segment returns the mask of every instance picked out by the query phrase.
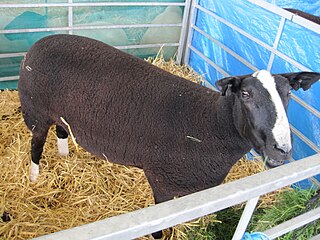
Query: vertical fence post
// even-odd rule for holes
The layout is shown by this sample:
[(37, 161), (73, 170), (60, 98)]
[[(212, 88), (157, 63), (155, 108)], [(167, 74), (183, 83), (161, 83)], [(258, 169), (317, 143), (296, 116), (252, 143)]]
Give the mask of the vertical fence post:
[[(276, 36), (273, 46), (273, 49), (276, 50), (278, 46), (283, 30), (286, 19), (284, 18), (286, 17), (282, 17), (280, 21), (280, 22)], [(272, 71), (271, 70), (273, 63), (275, 55), (274, 51), (273, 53), (272, 51), (271, 53), (268, 64), (267, 69), (268, 71)]]
[(233, 240), (240, 240), (243, 236), (247, 227), (252, 216), (259, 199), (259, 195), (258, 197), (253, 198), (248, 201), (243, 212), (237, 227), (232, 239)]
[[(69, 5), (68, 8), (68, 27), (72, 27), (73, 25), (73, 7)], [(73, 30), (69, 29), (68, 33), (71, 34), (73, 34)], [(68, 0), (68, 3), (71, 4), (73, 3), (73, 0)]]
[(196, 15), (198, 15), (194, 12), (198, 10), (196, 10), (196, 5), (198, 5), (199, 0), (192, 0), (190, 12), (189, 16), (189, 20), (188, 29), (189, 29), (188, 33), (186, 37), (187, 39), (184, 49), (184, 59), (183, 63), (187, 65), (188, 65), (189, 61), (190, 51), (189, 45), (190, 47), (192, 39), (193, 31), (193, 26), (195, 25), (196, 19)]
[(190, 14), (190, 10), (192, 2), (192, 0), (185, 0), (184, 10), (182, 24), (180, 37), (179, 41), (178, 52), (176, 62), (179, 64), (183, 63), (182, 62), (182, 56), (185, 51), (185, 47), (187, 39), (188, 26)]

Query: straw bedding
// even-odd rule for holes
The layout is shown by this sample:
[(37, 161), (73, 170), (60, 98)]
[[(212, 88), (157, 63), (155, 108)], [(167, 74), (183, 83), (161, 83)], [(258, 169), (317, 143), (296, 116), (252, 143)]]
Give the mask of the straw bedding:
[[(31, 135), (24, 123), (19, 107), (20, 105), (17, 91), (1, 91), (0, 96), (0, 225), (0, 239), (28, 239), (99, 220), (149, 206), (153, 204), (152, 192), (142, 170), (115, 164), (96, 158), (82, 149), (77, 150), (71, 140), (69, 139), (70, 155), (66, 157), (57, 156), (56, 138), (54, 128), (50, 130), (40, 165), (41, 173), (36, 183), (30, 183), (29, 179), (30, 149), (30, 141)], [(187, 78), (196, 82), (202, 81), (200, 76), (186, 67), (175, 65), (173, 60), (166, 62), (159, 57), (147, 60), (173, 73)], [(227, 179), (229, 181), (244, 177), (263, 170), (263, 164), (258, 161), (247, 161), (241, 160), (232, 170)], [(206, 218), (174, 228), (168, 239), (184, 239), (183, 230), (204, 221), (213, 221)], [(275, 200), (275, 194), (262, 198), (261, 207), (269, 204)]]

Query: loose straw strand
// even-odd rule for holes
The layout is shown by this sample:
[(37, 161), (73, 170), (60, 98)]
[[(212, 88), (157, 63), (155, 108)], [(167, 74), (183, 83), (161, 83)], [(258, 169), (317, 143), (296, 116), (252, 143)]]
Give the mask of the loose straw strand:
[(69, 132), (71, 136), (72, 141), (76, 148), (77, 152), (79, 151), (78, 145), (76, 141), (76, 138), (74, 136), (70, 126), (66, 120), (62, 117), (60, 117), (61, 121), (68, 127)]

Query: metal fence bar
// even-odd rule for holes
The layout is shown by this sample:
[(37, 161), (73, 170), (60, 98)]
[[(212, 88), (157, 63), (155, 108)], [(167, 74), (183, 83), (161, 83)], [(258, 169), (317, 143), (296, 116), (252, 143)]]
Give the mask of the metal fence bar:
[(6, 81), (10, 81), (17, 80), (19, 79), (19, 75), (15, 76), (3, 77), (0, 77), (0, 82)]
[(292, 18), (292, 22), (296, 23), (308, 29), (317, 33), (319, 33), (320, 31), (320, 25), (313, 22), (302, 17), (297, 15), (293, 15)]
[[(123, 49), (132, 49), (145, 48), (162, 47), (175, 47), (179, 46), (179, 43), (160, 43), (158, 44), (140, 44), (132, 45), (114, 46), (114, 47), (122, 50)], [(5, 58), (16, 57), (25, 56), (27, 52), (23, 52), (19, 53), (5, 54), (0, 54), (0, 58)]]
[(320, 189), (320, 184), (319, 180), (316, 179), (316, 177), (310, 177), (308, 180), (310, 181), (311, 185), (313, 185), (318, 189)]
[[(74, 31), (70, 28), (72, 28), (73, 24), (73, 8), (72, 6), (68, 6), (68, 26), (70, 29), (68, 32), (70, 34), (74, 33), (72, 32)], [(72, 4), (72, 1), (74, 0), (68, 0), (68, 3), (71, 4)]]
[(235, 232), (233, 236), (232, 240), (240, 240), (245, 232), (246, 229), (254, 212), (254, 211), (259, 199), (259, 196), (249, 200), (246, 205), (239, 222)]
[(123, 50), (128, 49), (135, 49), (146, 48), (163, 47), (178, 47), (179, 45), (179, 43), (163, 43), (159, 44), (148, 44), (134, 45), (118, 46), (114, 46), (115, 48)]
[(108, 7), (121, 6), (125, 7), (132, 6), (185, 6), (185, 2), (98, 2), (76, 3), (71, 3), (67, 2), (69, 3), (39, 3), (31, 4), (33, 3), (27, 4), (0, 4), (0, 8), (33, 8), (52, 7)]
[(48, 235), (37, 238), (37, 240), (58, 239), (75, 239), (82, 240), (86, 239), (97, 240), (118, 239), (116, 240), (127, 239), (131, 239), (149, 234), (153, 232), (179, 224), (226, 208), (243, 202), (310, 177), (320, 173), (320, 154), (318, 154), (270, 170), (229, 183), (166, 202), (125, 214), (113, 217)]
[(184, 53), (184, 56), (183, 63), (187, 65), (189, 64), (190, 52), (190, 48), (193, 37), (193, 26), (195, 25), (197, 14), (197, 9), (194, 7), (198, 4), (199, 0), (192, 0), (192, 3), (190, 11), (189, 20), (189, 28), (187, 38), (186, 45)]
[[(275, 40), (273, 46), (274, 49), (277, 49), (282, 33), (284, 28), (285, 22), (286, 21), (284, 17), (282, 17), (280, 21), (278, 29)], [(271, 70), (275, 56), (275, 55), (272, 51), (271, 53), (267, 67), (267, 70), (270, 71), (271, 71)]]
[(0, 53), (0, 58), (5, 58), (18, 57), (25, 56), (26, 52), (21, 52), (19, 53)]
[(99, 25), (93, 26), (95, 25), (82, 26), (62, 27), (42, 28), (22, 29), (20, 29), (0, 30), (0, 34), (6, 34), (21, 33), (38, 32), (59, 31), (79, 30), (98, 29), (108, 29), (129, 28), (147, 28), (168, 27), (180, 27), (182, 26), (181, 22), (176, 24), (131, 24), (111, 25)]
[(267, 230), (264, 232), (269, 238), (274, 239), (296, 229), (305, 225), (320, 218), (320, 207), (317, 208), (312, 210), (308, 212), (300, 215), (292, 219), (278, 225), (272, 228)]
[[(318, 189), (320, 189), (320, 185), (319, 181), (315, 178), (315, 176), (309, 178), (308, 179), (312, 185), (313, 185)], [(288, 162), (293, 162), (297, 160), (295, 160), (291, 157), (292, 158), (288, 159)]]
[(185, 47), (187, 40), (187, 35), (189, 24), (188, 24), (192, 0), (185, 0), (185, 4), (183, 16), (181, 31), (179, 42), (179, 46), (177, 56), (176, 61), (178, 64), (182, 64), (182, 58), (185, 51)]

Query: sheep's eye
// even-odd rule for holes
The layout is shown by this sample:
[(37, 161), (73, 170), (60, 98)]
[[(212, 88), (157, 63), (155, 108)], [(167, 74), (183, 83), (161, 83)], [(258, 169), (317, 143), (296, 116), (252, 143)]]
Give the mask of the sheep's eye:
[(292, 93), (291, 89), (290, 91), (289, 89), (288, 95), (290, 96)]
[(242, 97), (247, 98), (249, 98), (250, 95), (249, 92), (243, 90), (241, 93), (242, 95)]

